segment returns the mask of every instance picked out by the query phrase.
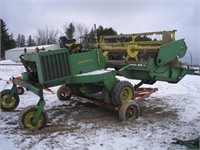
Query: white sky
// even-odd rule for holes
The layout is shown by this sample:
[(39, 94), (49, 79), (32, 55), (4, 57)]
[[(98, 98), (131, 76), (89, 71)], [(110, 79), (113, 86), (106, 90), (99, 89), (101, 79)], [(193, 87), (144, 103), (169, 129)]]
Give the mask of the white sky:
[(171, 30), (175, 29), (178, 30), (176, 39), (185, 38), (189, 50), (192, 54), (194, 64), (195, 63), (200, 63), (200, 46), (199, 42), (200, 36), (200, 0), (111, 0), (113, 1), (105, 0), (35, 0), (0, 0), (0, 16), (6, 23), (9, 29), (8, 32), (13, 33), (15, 38), (16, 38), (19, 33), (24, 34), (27, 39), (28, 35), (35, 35), (37, 28), (42, 28), (46, 26), (57, 29), (62, 33), (64, 24), (71, 22), (84, 23), (88, 28), (92, 28), (94, 24), (98, 25), (103, 25), (103, 27), (112, 27), (119, 33), (128, 33), (147, 32), (165, 30)]

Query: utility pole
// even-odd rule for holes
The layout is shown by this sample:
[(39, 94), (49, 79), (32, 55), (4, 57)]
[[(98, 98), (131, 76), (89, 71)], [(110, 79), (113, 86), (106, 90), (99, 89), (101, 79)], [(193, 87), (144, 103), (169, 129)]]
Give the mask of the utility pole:
[(192, 67), (192, 55), (190, 51), (187, 52), (190, 54), (191, 64)]

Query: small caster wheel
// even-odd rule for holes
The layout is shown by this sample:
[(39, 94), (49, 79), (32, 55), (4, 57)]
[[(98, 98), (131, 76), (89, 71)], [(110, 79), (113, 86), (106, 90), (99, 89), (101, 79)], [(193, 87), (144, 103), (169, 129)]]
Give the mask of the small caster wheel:
[(61, 85), (57, 91), (57, 95), (58, 99), (62, 101), (68, 100), (72, 99), (71, 98), (72, 93), (70, 88), (65, 86), (66, 85), (62, 85), (62, 87)]
[(24, 88), (22, 87), (17, 87), (17, 91), (18, 95), (20, 95), (24, 94)]
[(125, 103), (121, 105), (119, 112), (119, 119), (122, 121), (126, 121), (133, 120), (139, 117), (139, 106), (135, 103), (137, 102), (131, 101), (126, 103)]
[(2, 91), (1, 90), (0, 97), (1, 95), (0, 99), (1, 109), (3, 111), (13, 111), (19, 104), (19, 97), (17, 93), (13, 93), (15, 94), (11, 97), (11, 101), (10, 102), (8, 101), (9, 95), (11, 91), (12, 90), (7, 89)]
[(37, 105), (31, 105), (23, 109), (20, 113), (18, 120), (19, 125), (21, 129), (27, 129), (34, 130), (41, 129), (46, 127), (48, 121), (48, 117), (47, 113), (43, 110), (41, 114), (37, 123), (33, 123), (32, 121), (37, 110)]

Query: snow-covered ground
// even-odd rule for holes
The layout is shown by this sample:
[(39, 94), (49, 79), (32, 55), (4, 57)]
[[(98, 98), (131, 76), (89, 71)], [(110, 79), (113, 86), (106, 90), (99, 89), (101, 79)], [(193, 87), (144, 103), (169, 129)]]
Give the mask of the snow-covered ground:
[[(83, 104), (72, 101), (59, 101), (56, 95), (45, 91), (44, 95), (46, 102), (45, 108), (50, 118), (47, 128), (37, 131), (30, 131), (20, 129), (17, 121), (20, 111), (25, 107), (33, 104), (37, 104), (39, 98), (31, 92), (26, 91), (24, 95), (20, 95), (20, 104), (14, 112), (0, 112), (0, 150), (29, 149), (36, 149), (40, 150), (45, 149), (61, 149), (68, 150), (84, 149), (95, 150), (99, 149), (104, 150), (111, 150), (116, 149), (125, 150), (129, 149), (148, 150), (167, 150), (187, 149), (184, 147), (171, 144), (173, 137), (184, 139), (192, 139), (197, 138), (200, 134), (200, 76), (194, 76), (188, 75), (181, 80), (178, 84), (171, 84), (163, 82), (158, 82), (153, 85), (154, 86), (144, 85), (146, 87), (154, 87), (158, 88), (158, 91), (154, 93), (140, 105), (141, 111), (139, 119), (129, 122), (120, 122), (117, 113), (113, 111), (89, 104)], [(23, 66), (15, 66), (11, 65), (0, 65), (0, 91), (7, 88), (11, 88), (11, 84), (6, 84), (5, 80), (9, 80), (10, 77), (20, 75), (24, 70)], [(134, 84), (138, 81), (128, 80)], [(56, 91), (57, 87), (53, 87), (52, 90)], [(126, 78), (119, 77), (123, 80)]]

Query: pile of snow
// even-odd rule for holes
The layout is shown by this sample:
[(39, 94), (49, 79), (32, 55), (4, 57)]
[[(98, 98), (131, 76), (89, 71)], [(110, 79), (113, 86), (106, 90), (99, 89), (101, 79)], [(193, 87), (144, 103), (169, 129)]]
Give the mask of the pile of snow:
[(0, 64), (17, 64), (17, 62), (10, 60), (2, 60), (1, 59)]
[[(141, 109), (140, 118), (131, 122), (119, 122), (117, 113), (97, 106), (82, 104), (72, 101), (59, 101), (56, 95), (48, 92), (44, 90), (44, 97), (46, 101), (46, 105), (45, 107), (50, 119), (48, 125), (48, 127), (42, 130), (33, 132), (20, 129), (17, 120), (21, 110), (30, 105), (36, 105), (39, 99), (36, 95), (29, 91), (26, 91), (25, 94), (20, 96), (20, 104), (14, 112), (0, 112), (0, 149), (3, 150), (39, 149), (37, 150), (46, 149), (89, 149), (93, 150), (100, 149), (105, 150), (120, 149), (124, 150), (129, 149), (148, 150), (152, 149), (159, 150), (172, 150), (179, 149), (186, 150), (186, 148), (178, 145), (169, 144), (172, 142), (172, 138), (176, 137), (182, 139), (193, 139), (199, 136), (200, 109), (200, 76), (194, 76), (188, 75), (181, 80), (178, 84), (171, 84), (163, 82), (157, 82), (153, 85), (143, 85), (146, 87), (158, 88), (158, 91), (154, 93), (145, 101), (141, 103), (140, 107)], [(0, 90), (11, 88), (11, 85), (4, 82), (10, 78), (10, 77), (20, 75), (24, 70), (23, 66), (0, 66), (0, 78), (4, 79), (0, 81)], [(139, 81), (129, 80), (131, 83), (135, 84)], [(51, 90), (56, 91), (58, 87), (53, 87)], [(122, 77), (118, 78), (122, 80), (128, 80)]]

